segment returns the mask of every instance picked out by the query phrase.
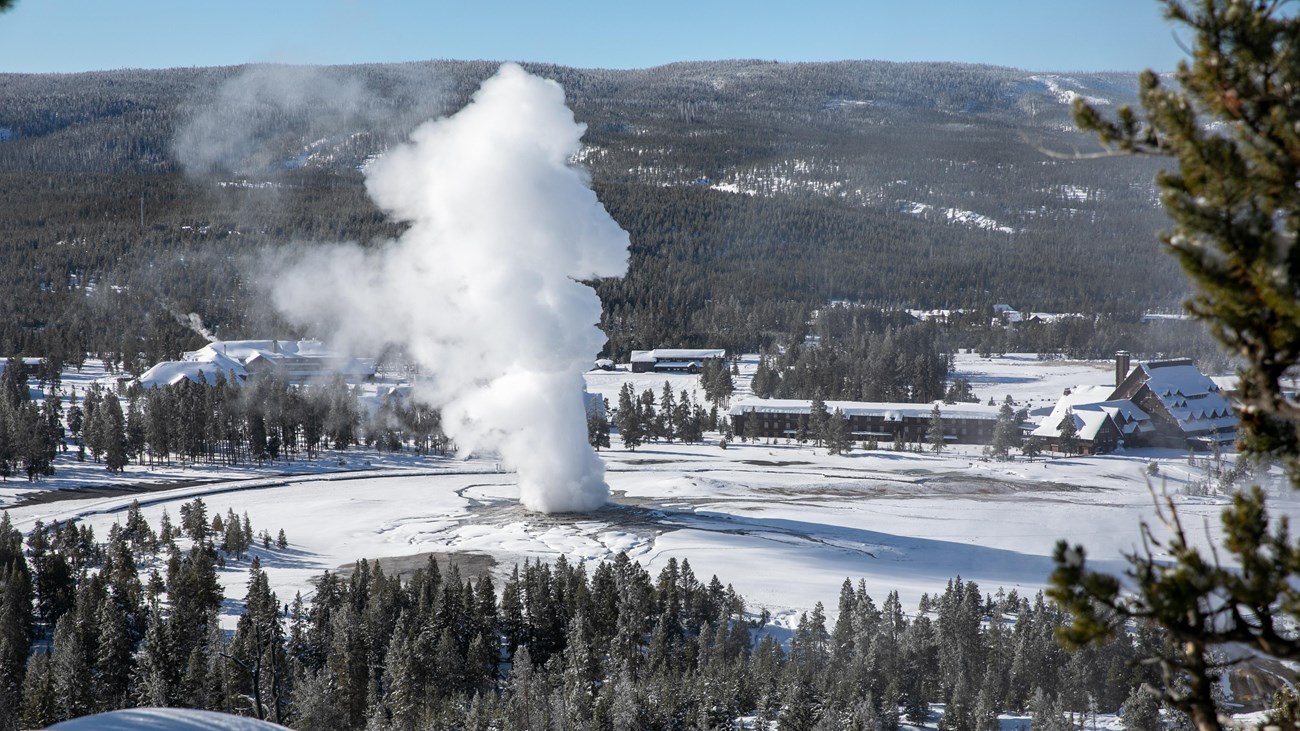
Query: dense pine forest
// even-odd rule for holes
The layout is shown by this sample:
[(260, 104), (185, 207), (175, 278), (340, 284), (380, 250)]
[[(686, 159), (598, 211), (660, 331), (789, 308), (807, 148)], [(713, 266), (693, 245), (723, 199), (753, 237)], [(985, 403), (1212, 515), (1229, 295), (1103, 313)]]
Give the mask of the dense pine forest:
[[(433, 560), (405, 578), (386, 572), (381, 561), (360, 561), (351, 573), (327, 573), (318, 580), (311, 602), (277, 595), (260, 566), (292, 557), (287, 536), (253, 528), (245, 514), (210, 514), (200, 498), (153, 527), (134, 504), (103, 542), (72, 522), (37, 526), (25, 540), (4, 515), (0, 521), (0, 722), (4, 729), (33, 728), (92, 712), (144, 705), (213, 709), (277, 721), (298, 729), (601, 729), (725, 729), (742, 717), (780, 722), (781, 731), (844, 730), (895, 731), (901, 723), (933, 722), (931, 703), (945, 703), (939, 728), (954, 731), (994, 731), (1000, 711), (1031, 713), (1036, 729), (1070, 729), (1094, 714), (1124, 709), (1126, 728), (1144, 731), (1163, 729), (1154, 695), (1140, 687), (1155, 670), (1136, 661), (1163, 640), (1155, 630), (1139, 625), (1106, 645), (1067, 653), (1053, 633), (1067, 618), (1041, 598), (983, 589), (955, 577), (941, 594), (923, 597), (919, 607), (903, 607), (894, 591), (877, 604), (866, 585), (844, 580), (833, 621), (819, 603), (789, 630), (774, 626), (716, 576), (706, 581), (672, 558), (655, 577), (625, 555), (591, 566), (559, 560), (518, 565), (498, 590), (489, 576), (465, 576), (454, 562)], [(217, 614), (229, 600), (215, 578), (218, 567), (247, 566), (248, 582), (233, 635), (221, 630)]]
[[(1143, 159), (1066, 160), (1046, 152), (1070, 152), (1092, 144), (1069, 128), (1067, 100), (1078, 93), (1113, 104), (1132, 100), (1135, 79), (1122, 75), (1059, 76), (980, 66), (867, 62), (793, 64), (741, 61), (681, 64), (631, 72), (533, 65), (528, 70), (562, 83), (575, 116), (588, 127), (581, 159), (601, 200), (632, 238), (632, 264), (627, 278), (597, 282), (613, 357), (654, 346), (707, 345), (751, 352), (800, 338), (829, 301), (847, 301), (887, 311), (909, 308), (965, 308), (983, 320), (993, 304), (1084, 315), (1069, 333), (1054, 328), (1011, 337), (958, 331), (947, 347), (1019, 348), (1104, 355), (1116, 345), (1154, 354), (1137, 316), (1146, 309), (1176, 310), (1187, 286), (1153, 237), (1164, 224), (1151, 183), (1156, 163)], [(363, 167), (423, 120), (461, 108), (495, 63), (441, 62), (325, 68), (276, 66), (0, 76), (7, 93), (0, 100), (0, 251), (8, 274), (0, 284), (0, 350), (73, 362), (91, 352), (122, 363), (155, 361), (203, 343), (190, 326), (191, 312), (222, 338), (295, 336), (269, 306), (266, 291), (275, 284), (275, 256), (321, 242), (352, 240), (378, 244), (400, 232), (365, 196)]]

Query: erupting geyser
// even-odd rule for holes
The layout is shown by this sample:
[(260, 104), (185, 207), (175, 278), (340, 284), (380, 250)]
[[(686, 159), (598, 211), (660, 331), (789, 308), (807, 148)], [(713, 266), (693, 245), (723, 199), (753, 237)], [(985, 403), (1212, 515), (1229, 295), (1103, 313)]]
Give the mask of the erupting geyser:
[(608, 498), (603, 463), (587, 442), (582, 376), (606, 340), (597, 327), (602, 307), (594, 291), (576, 280), (624, 275), (628, 260), (628, 236), (601, 206), (582, 171), (570, 164), (585, 129), (566, 106), (561, 86), (508, 63), (482, 85), (469, 105), (452, 116), (424, 124), (413, 132), (410, 142), (392, 150), (368, 170), (366, 184), (371, 197), (394, 218), (411, 224), (404, 236), (370, 252), (351, 245), (316, 249), (292, 266), (275, 290), (276, 303), (290, 318), (327, 327), (336, 337), (359, 348), (402, 342), (431, 377), (416, 396), (443, 410), (444, 429), (464, 451), (493, 448), (517, 471), (522, 502), (528, 509), (546, 512), (584, 511), (600, 507)]

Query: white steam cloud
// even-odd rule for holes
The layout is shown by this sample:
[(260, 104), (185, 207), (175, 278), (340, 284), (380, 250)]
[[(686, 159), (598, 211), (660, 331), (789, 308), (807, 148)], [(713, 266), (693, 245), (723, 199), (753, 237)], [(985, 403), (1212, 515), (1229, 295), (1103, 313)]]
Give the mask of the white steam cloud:
[(429, 69), (414, 66), (369, 67), (365, 69), (268, 64), (248, 66), (210, 92), (201, 92), (189, 101), (188, 116), (178, 129), (173, 144), (173, 153), (186, 172), (194, 175), (227, 174), (262, 176), (279, 170), (306, 166), (318, 157), (327, 162), (347, 161), (357, 153), (349, 141), (360, 134), (368, 139), (358, 149), (383, 147), (393, 132), (403, 135), (418, 123), (441, 111), (444, 98), (441, 79)]
[(594, 291), (576, 280), (624, 275), (628, 260), (628, 236), (602, 208), (583, 173), (570, 164), (585, 130), (566, 106), (561, 86), (508, 63), (482, 85), (469, 105), (453, 116), (421, 125), (408, 142), (392, 150), (368, 170), (367, 187), (374, 200), (394, 218), (411, 224), (403, 237), (369, 253), (353, 245), (319, 249), (293, 265), (274, 291), (276, 302), (290, 319), (331, 329), (335, 336), (357, 348), (402, 342), (432, 378), (416, 395), (443, 410), (444, 428), (464, 452), (493, 448), (517, 471), (522, 502), (528, 509), (546, 512), (586, 511), (602, 506), (608, 498), (603, 463), (588, 443), (582, 377), (607, 339), (596, 326), (602, 309)]

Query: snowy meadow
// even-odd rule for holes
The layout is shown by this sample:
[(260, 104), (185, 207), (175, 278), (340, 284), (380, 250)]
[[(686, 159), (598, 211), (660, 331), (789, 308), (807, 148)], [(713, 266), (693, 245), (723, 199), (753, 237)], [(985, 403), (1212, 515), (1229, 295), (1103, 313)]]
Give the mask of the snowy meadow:
[[(152, 524), (199, 495), (211, 514), (247, 514), (256, 531), (286, 532), (288, 548), (253, 549), (282, 601), (299, 592), (310, 600), (316, 578), (363, 558), (385, 562), (396, 570), (433, 553), (501, 578), (526, 559), (598, 563), (624, 552), (655, 574), (671, 558), (688, 561), (702, 581), (715, 574), (745, 598), (752, 613), (767, 608), (777, 625), (792, 626), (819, 601), (833, 616), (842, 580), (863, 581), (873, 597), (897, 590), (909, 612), (957, 575), (991, 593), (1000, 588), (1031, 596), (1045, 585), (1056, 540), (1080, 543), (1108, 570), (1121, 570), (1123, 552), (1135, 550), (1141, 521), (1156, 519), (1152, 492), (1170, 494), (1198, 542), (1214, 543), (1220, 535), (1217, 514), (1229, 497), (1187, 488), (1206, 481), (1207, 464), (1174, 450), (1133, 450), (1092, 457), (1051, 455), (989, 462), (978, 446), (950, 446), (939, 454), (856, 449), (845, 456), (782, 440), (734, 441), (723, 450), (715, 433), (701, 445), (654, 443), (623, 450), (615, 433), (612, 449), (602, 450), (612, 495), (609, 505), (590, 512), (545, 515), (520, 508), (518, 483), (495, 454), (477, 454), (465, 459), (384, 453), (355, 448), (285, 465), (153, 469), (133, 466), (112, 476), (95, 463), (60, 456), (55, 477), (36, 483), (9, 480), (0, 496), (19, 529), (72, 518), (92, 527), (101, 539), (136, 499)], [(1109, 362), (1040, 361), (1026, 354), (988, 358), (960, 355), (952, 377), (965, 377), (982, 400), (1007, 396), (1032, 409), (1048, 407), (1065, 387), (1106, 384), (1113, 374)], [(588, 373), (587, 389), (610, 398), (629, 380), (638, 391), (669, 382), (674, 392), (699, 390), (698, 376), (617, 371)], [(247, 578), (248, 561), (228, 561), (220, 577), (228, 600), (224, 623), (233, 627)], [(1274, 511), (1300, 516), (1300, 502), (1285, 488), (1272, 485)], [(737, 397), (744, 396), (756, 359), (742, 358)]]

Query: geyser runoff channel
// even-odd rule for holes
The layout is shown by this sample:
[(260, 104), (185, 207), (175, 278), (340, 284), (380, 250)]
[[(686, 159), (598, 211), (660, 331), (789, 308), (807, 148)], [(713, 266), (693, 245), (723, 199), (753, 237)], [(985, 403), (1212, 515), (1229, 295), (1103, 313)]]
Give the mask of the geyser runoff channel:
[(369, 252), (353, 245), (318, 248), (294, 263), (273, 291), (277, 304), (292, 320), (326, 329), (352, 348), (371, 348), (402, 342), (429, 375), (414, 396), (442, 411), (444, 429), (464, 453), (494, 448), (517, 473), (523, 506), (543, 512), (587, 511), (603, 505), (609, 497), (603, 462), (587, 442), (583, 375), (607, 339), (597, 327), (602, 309), (596, 293), (578, 280), (624, 275), (627, 269), (629, 238), (599, 203), (583, 171), (571, 165), (586, 126), (576, 122), (558, 83), (530, 75), (517, 65), (507, 63), (476, 92), (471, 103), (454, 115), (423, 124), (408, 141), (371, 165), (365, 182), (370, 195), (392, 218), (411, 224), (403, 236)]

